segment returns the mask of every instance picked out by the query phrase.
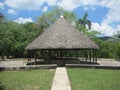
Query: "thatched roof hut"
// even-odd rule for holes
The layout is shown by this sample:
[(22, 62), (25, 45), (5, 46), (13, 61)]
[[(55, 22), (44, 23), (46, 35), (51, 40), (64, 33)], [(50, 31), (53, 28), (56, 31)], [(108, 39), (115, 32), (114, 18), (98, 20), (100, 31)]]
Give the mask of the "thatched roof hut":
[[(50, 53), (54, 53), (55, 60), (56, 59), (63, 59), (59, 61), (57, 61), (53, 60), (54, 63), (59, 65), (59, 64), (63, 66), (68, 63), (75, 63), (76, 61), (68, 59), (70, 60), (68, 61), (69, 60), (65, 61), (65, 60), (63, 61), (64, 58), (67, 57), (67, 59), (69, 58), (68, 54), (72, 51), (74, 53), (75, 57), (75, 58), (79, 58), (78, 53), (79, 51), (83, 51), (83, 54), (86, 58), (86, 63), (88, 59), (91, 64), (91, 58), (93, 58), (93, 62), (97, 63), (97, 54), (96, 52), (99, 47), (85, 35), (77, 29), (62, 17), (60, 17), (55, 23), (48, 28), (39, 36), (29, 44), (27, 45), (26, 49), (28, 52), (29, 57), (31, 58), (31, 55), (35, 55), (33, 56), (35, 59), (35, 64), (36, 62), (36, 57), (37, 59), (36, 53), (37, 51), (41, 51), (41, 54), (45, 61), (46, 59), (48, 64), (49, 63), (52, 62), (52, 58), (53, 59), (51, 55), (53, 55)], [(80, 63), (80, 61), (79, 59), (77, 63)], [(31, 53), (32, 50), (33, 52), (33, 54), (29, 54)], [(67, 51), (65, 57), (65, 51)], [(71, 58), (71, 55), (70, 56)]]
[(55, 23), (48, 28), (39, 36), (28, 45), (27, 44), (26, 50), (36, 50), (40, 49), (38, 50), (43, 49), (99, 49), (99, 47), (85, 35), (77, 29), (70, 23), (63, 18), (65, 17), (60, 17)]

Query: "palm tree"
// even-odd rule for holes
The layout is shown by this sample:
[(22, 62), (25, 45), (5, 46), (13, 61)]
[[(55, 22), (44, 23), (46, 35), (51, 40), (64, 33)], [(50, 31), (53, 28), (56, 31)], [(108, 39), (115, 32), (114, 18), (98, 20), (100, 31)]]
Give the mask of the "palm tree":
[(83, 17), (77, 21), (78, 25), (86, 28), (86, 26), (88, 26), (88, 30), (92, 29), (91, 28), (91, 24), (92, 25), (90, 20), (87, 20), (87, 18), (88, 14), (86, 12)]

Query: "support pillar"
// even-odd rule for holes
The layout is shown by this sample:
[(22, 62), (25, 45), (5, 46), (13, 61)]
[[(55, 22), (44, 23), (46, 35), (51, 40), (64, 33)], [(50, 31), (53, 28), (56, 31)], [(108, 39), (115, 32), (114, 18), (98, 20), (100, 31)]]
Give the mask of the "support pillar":
[(62, 58), (62, 48), (60, 51), (60, 58)]
[(87, 63), (88, 57), (88, 51), (87, 49), (85, 53), (86, 61)]
[(94, 62), (94, 57), (95, 59), (94, 52), (95, 50), (93, 48), (93, 64)]
[(31, 52), (33, 51), (28, 51), (28, 56), (29, 54), (28, 58), (28, 62), (31, 62), (32, 54)]
[(34, 60), (35, 60), (34, 64), (36, 64), (36, 50), (34, 50)]
[(91, 50), (89, 50), (89, 58), (91, 64)]
[(50, 49), (48, 55), (49, 64), (52, 62), (50, 61), (51, 59), (51, 51)]
[(28, 61), (29, 63), (30, 59), (30, 51), (28, 49), (27, 53), (28, 55), (27, 54)]
[(75, 52), (76, 50), (76, 58), (78, 58), (78, 53), (76, 48)]
[(95, 50), (95, 63), (97, 63), (97, 50)]

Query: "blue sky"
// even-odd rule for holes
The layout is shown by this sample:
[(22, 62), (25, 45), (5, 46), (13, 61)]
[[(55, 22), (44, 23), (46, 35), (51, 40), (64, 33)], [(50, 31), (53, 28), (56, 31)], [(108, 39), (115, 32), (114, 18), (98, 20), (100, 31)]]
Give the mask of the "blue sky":
[(6, 16), (8, 20), (12, 20), (19, 23), (34, 22), (35, 18), (50, 10), (56, 6), (61, 7), (68, 11), (73, 12), (74, 12), (77, 17), (77, 18), (81, 18), (84, 14), (86, 11), (88, 14), (88, 18), (92, 23), (92, 30), (100, 31), (103, 34), (101, 35), (114, 36), (112, 35), (119, 31), (120, 31), (120, 0), (0, 0), (0, 12), (1, 12)]

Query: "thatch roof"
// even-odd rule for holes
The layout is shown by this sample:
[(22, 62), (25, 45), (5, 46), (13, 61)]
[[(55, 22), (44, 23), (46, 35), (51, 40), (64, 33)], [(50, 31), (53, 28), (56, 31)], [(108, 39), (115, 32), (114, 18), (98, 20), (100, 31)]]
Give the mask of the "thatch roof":
[(85, 35), (73, 26), (67, 21), (62, 17), (60, 17), (55, 23), (48, 28), (39, 36), (29, 44), (27, 45), (26, 50), (30, 50), (43, 49), (99, 49), (99, 47)]

